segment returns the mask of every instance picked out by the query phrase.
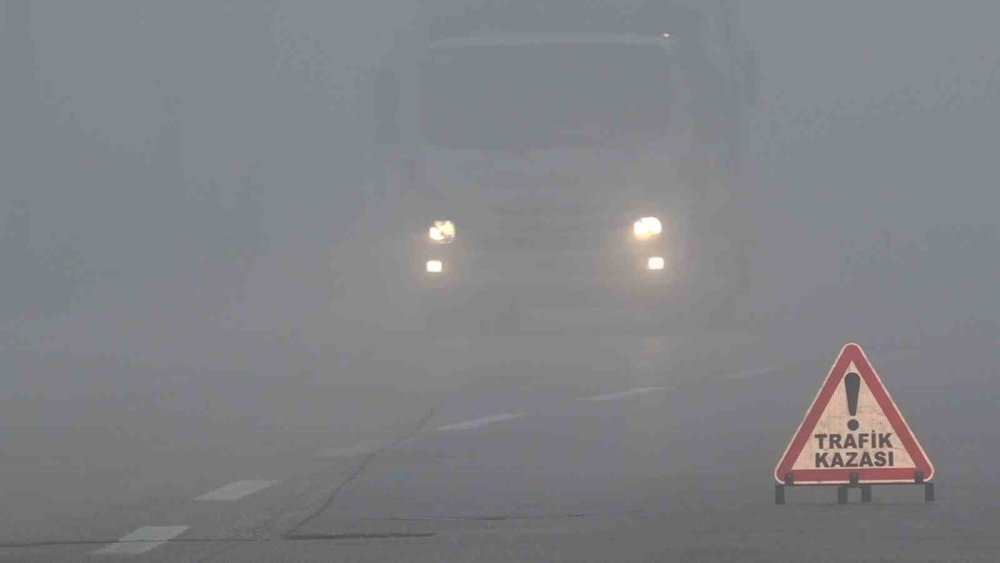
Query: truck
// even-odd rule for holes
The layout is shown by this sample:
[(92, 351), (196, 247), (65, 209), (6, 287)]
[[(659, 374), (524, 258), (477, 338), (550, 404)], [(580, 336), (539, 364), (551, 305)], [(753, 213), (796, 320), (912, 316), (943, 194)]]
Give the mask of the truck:
[(592, 326), (646, 331), (738, 320), (745, 300), (750, 229), (741, 207), (748, 196), (740, 190), (749, 116), (756, 99), (756, 55), (740, 28), (738, 0), (417, 0), (415, 26), (400, 36), (373, 79), (372, 104), (380, 183), (359, 238), (368, 267), (355, 269), (355, 292), (342, 283), (341, 307), (360, 307), (357, 317), (437, 331), (522, 330)]

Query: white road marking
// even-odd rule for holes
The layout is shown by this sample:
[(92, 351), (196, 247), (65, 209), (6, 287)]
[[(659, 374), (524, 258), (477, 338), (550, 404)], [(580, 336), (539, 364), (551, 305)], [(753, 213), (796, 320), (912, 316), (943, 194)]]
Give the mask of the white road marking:
[(503, 414), (493, 415), (481, 418), (453, 424), (437, 428), (438, 431), (443, 431), (464, 430), (476, 428), (495, 423), (525, 417), (529, 413), (507, 413)]
[(324, 458), (346, 458), (358, 456), (374, 452), (382, 447), (382, 443), (374, 440), (365, 440), (356, 444), (349, 446), (331, 448), (323, 450), (319, 453), (319, 457)]
[(244, 480), (231, 483), (202, 495), (194, 499), (196, 501), (235, 501), (257, 492), (258, 492), (279, 482), (278, 481), (266, 480)]
[(723, 376), (721, 379), (729, 380), (734, 379), (743, 379), (761, 375), (766, 375), (776, 371), (779, 368), (773, 367), (765, 367), (767, 368), (752, 369), (734, 373)]
[(613, 400), (659, 391), (665, 390), (665, 387), (641, 387), (619, 392), (611, 393), (589, 397), (582, 398), (578, 398), (577, 401), (596, 402), (601, 402)]
[(145, 553), (162, 545), (187, 530), (189, 526), (147, 526), (139, 528), (118, 540), (118, 542), (110, 544), (94, 552), (97, 555), (129, 555)]

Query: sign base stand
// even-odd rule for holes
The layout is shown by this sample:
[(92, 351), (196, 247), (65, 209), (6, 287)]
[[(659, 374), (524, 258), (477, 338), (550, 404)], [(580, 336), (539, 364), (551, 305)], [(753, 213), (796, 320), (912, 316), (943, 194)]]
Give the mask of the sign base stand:
[[(858, 482), (858, 473), (852, 472), (850, 484), (832, 485), (826, 485), (837, 488), (837, 504), (848, 505), (848, 489), (857, 488), (861, 490), (861, 503), (872, 503), (872, 484), (863, 484)], [(914, 472), (914, 479), (912, 483), (879, 483), (883, 486), (900, 485), (915, 485), (924, 487), (924, 502), (935, 502), (935, 492), (934, 483), (924, 481), (922, 472), (918, 470)], [(785, 478), (785, 482), (775, 484), (775, 505), (785, 505), (785, 491), (786, 487), (805, 486), (815, 487), (824, 485), (796, 485), (790, 472)]]

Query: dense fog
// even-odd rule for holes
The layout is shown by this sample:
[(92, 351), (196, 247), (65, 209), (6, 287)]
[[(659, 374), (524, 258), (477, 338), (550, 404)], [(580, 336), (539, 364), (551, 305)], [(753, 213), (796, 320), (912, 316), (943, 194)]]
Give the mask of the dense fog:
[[(85, 551), (156, 549), (157, 560), (430, 560), (838, 560), (997, 560), (997, 386), (1000, 171), (1000, 3), (986, 0), (749, 0), (739, 3), (742, 30), (753, 49), (725, 72), (698, 74), (697, 63), (736, 47), (723, 41), (701, 50), (684, 21), (637, 20), (653, 34), (453, 38), (444, 56), (407, 67), (431, 100), (397, 97), (397, 106), (433, 144), (427, 159), (405, 158), (383, 107), (394, 81), (428, 28), (461, 27), (463, 13), (421, 24), (417, 4), (452, 0), (219, 0), (0, 0), (0, 514), (0, 560), (78, 561)], [(928, 508), (908, 486), (878, 490), (873, 510), (834, 511), (829, 490), (789, 491), (792, 507), (772, 506), (773, 466), (834, 356), (849, 339), (862, 343), (941, 474), (941, 503)], [(677, 189), (712, 168), (697, 159), (676, 158), (699, 123), (733, 132), (724, 84), (755, 85), (740, 115), (738, 143), (724, 144), (730, 180)], [(598, 31), (636, 2), (579, 0), (604, 15), (558, 23)], [(700, 10), (732, 4), (718, 0), (670, 0)], [(578, 97), (565, 94), (569, 80), (588, 84)], [(540, 77), (528, 92), (510, 76)], [(512, 45), (531, 54), (530, 65), (510, 55)], [(449, 255), (432, 241), (456, 235)], [(465, 281), (496, 281), (469, 293)], [(509, 23), (544, 28), (545, 18)], [(430, 182), (406, 183), (418, 168)]]
[[(4, 50), (4, 141), (3, 242), (5, 261), (2, 315), (8, 342), (21, 347), (151, 354), (205, 356), (198, 346), (237, 346), (239, 329), (249, 338), (300, 339), (318, 346), (327, 338), (337, 312), (330, 312), (330, 262), (351, 260), (347, 245), (361, 246), (384, 199), (372, 131), (371, 87), (375, 70), (413, 21), (409, 3), (149, 2), (32, 3), (28, 20), (18, 21), (27, 3), (9, 2), (4, 31), (14, 48)], [(995, 317), (990, 283), (997, 273), (995, 158), (998, 50), (988, 24), (997, 9), (987, 2), (755, 2), (742, 4), (744, 28), (759, 55), (760, 91), (741, 183), (753, 248), (747, 290), (754, 295), (756, 319), (827, 315)]]

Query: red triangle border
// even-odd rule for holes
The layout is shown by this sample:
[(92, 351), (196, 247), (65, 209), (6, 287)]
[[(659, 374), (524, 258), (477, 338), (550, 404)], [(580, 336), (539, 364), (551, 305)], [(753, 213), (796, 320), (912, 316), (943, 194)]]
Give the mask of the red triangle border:
[(915, 468), (833, 468), (798, 470), (791, 469), (801, 452), (838, 386), (846, 374), (848, 366), (853, 362), (874, 397), (918, 470), (922, 472), (924, 481), (930, 481), (934, 475), (933, 466), (860, 346), (855, 343), (848, 343), (842, 349), (774, 471), (774, 477), (778, 483), (785, 483), (785, 475), (792, 474), (794, 484), (842, 484), (850, 482), (851, 473), (856, 472), (860, 483), (912, 483), (915, 479)]

